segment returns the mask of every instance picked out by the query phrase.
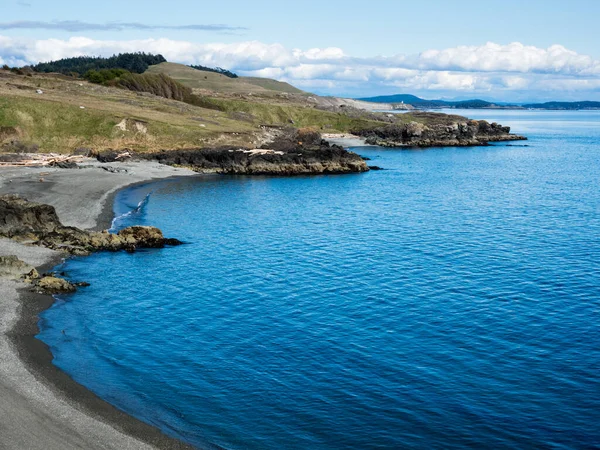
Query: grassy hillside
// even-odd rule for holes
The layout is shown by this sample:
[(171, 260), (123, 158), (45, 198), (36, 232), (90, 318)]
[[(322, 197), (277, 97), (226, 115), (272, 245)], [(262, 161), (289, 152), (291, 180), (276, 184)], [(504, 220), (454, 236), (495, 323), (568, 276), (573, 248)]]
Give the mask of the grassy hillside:
[(248, 77), (240, 77), (240, 79), (248, 83), (259, 86), (271, 91), (287, 93), (298, 94), (303, 94), (303, 91), (287, 83), (271, 79), (266, 78)]
[(224, 75), (216, 73), (204, 71), (200, 71), (184, 65), (180, 64), (166, 62), (149, 67), (146, 73), (151, 73), (156, 74), (163, 73), (168, 75), (187, 86), (197, 89), (219, 92), (219, 93), (266, 94), (270, 92), (297, 93), (302, 93), (302, 91), (286, 83), (270, 79), (246, 77), (230, 78)]
[[(37, 144), (43, 152), (69, 152), (79, 147), (102, 149), (109, 148), (129, 148), (140, 151), (213, 145), (227, 138), (232, 144), (250, 144), (255, 138), (256, 127), (250, 123), (229, 118), (227, 113), (193, 106), (143, 93), (135, 93), (123, 89), (103, 87), (78, 80), (67, 80), (47, 75), (28, 77), (16, 76), (0, 70), (0, 128), (5, 129), (0, 138), (0, 146), (16, 140), (26, 144)], [(41, 89), (44, 94), (37, 94), (36, 89)]]
[[(132, 92), (124, 89), (93, 84), (83, 80), (50, 74), (19, 75), (0, 69), (0, 151), (11, 151), (12, 142), (39, 146), (40, 151), (66, 153), (81, 147), (96, 149), (132, 149), (138, 151), (152, 151), (168, 149), (213, 147), (221, 145), (253, 147), (260, 144), (265, 133), (264, 126), (281, 126), (314, 127), (325, 132), (346, 132), (350, 130), (382, 125), (367, 114), (353, 117), (337, 112), (323, 111), (310, 106), (303, 95), (251, 96), (244, 99), (233, 96), (203, 96), (200, 107), (142, 92)], [(234, 81), (222, 75), (205, 72), (217, 83), (224, 85), (223, 79)], [(271, 92), (260, 86), (246, 84), (257, 90)], [(181, 73), (187, 73), (184, 66), (177, 66)], [(39, 88), (43, 94), (35, 93)]]

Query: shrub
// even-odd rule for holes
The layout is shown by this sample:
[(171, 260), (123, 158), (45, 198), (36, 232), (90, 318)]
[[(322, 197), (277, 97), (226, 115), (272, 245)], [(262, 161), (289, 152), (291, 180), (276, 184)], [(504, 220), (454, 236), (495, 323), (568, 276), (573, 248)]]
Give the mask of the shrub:
[(107, 58), (86, 56), (62, 59), (45, 63), (40, 63), (33, 67), (33, 71), (46, 73), (53, 72), (68, 74), (75, 72), (80, 75), (84, 74), (91, 70), (99, 71), (102, 69), (124, 69), (136, 73), (142, 73), (146, 71), (150, 65), (155, 65), (167, 61), (162, 55), (157, 55), (142, 53), (124, 53)]
[(126, 70), (122, 69), (102, 69), (100, 70), (90, 70), (84, 74), (84, 78), (89, 81), (93, 83), (100, 84), (107, 84), (109, 81), (114, 80), (130, 72)]
[(193, 96), (191, 88), (187, 87), (168, 76), (164, 74), (141, 74), (125, 73), (118, 79), (118, 85), (130, 90), (138, 92), (146, 92), (166, 98), (182, 101), (188, 100)]

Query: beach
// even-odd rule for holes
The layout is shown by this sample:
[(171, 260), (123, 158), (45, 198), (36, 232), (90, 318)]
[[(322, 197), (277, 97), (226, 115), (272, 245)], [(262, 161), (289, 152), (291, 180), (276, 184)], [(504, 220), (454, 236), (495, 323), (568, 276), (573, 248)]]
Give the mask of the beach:
[[(73, 449), (78, 448), (101, 449), (188, 448), (185, 444), (168, 437), (156, 429), (120, 411), (99, 398), (52, 365), (52, 356), (47, 346), (35, 338), (39, 313), (52, 305), (52, 297), (30, 293), (25, 283), (0, 279), (0, 418), (0, 449)], [(49, 204), (55, 207), (59, 217), (64, 225), (96, 230), (109, 228), (112, 218), (112, 204), (115, 193), (123, 187), (156, 179), (196, 175), (191, 170), (170, 167), (153, 162), (126, 162), (104, 165), (90, 159), (82, 162), (79, 169), (38, 168), (0, 168), (0, 194), (17, 194), (29, 200)], [(41, 271), (48, 271), (67, 255), (46, 248), (22, 245), (7, 239), (0, 239), (0, 255), (14, 255)]]

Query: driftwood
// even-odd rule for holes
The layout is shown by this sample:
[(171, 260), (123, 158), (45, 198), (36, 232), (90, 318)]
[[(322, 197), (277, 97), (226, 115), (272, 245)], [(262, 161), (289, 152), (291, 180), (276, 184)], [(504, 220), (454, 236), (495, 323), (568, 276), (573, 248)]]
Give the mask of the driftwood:
[(28, 167), (49, 166), (53, 166), (62, 163), (75, 162), (84, 157), (79, 155), (73, 155), (69, 156), (54, 154), (38, 154), (36, 155), (27, 155), (30, 159), (23, 159), (18, 161), (0, 162), (0, 167)]
[(120, 160), (125, 159), (133, 157), (132, 156), (130, 152), (125, 152), (118, 154), (115, 158), (115, 160)]

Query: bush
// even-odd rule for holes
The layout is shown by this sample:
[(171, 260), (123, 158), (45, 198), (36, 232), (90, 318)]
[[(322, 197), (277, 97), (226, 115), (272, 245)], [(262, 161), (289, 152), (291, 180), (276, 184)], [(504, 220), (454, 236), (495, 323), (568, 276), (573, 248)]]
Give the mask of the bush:
[(123, 69), (103, 69), (99, 70), (90, 70), (84, 74), (84, 78), (89, 81), (93, 83), (100, 84), (106, 84), (110, 81), (121, 77), (129, 72)]
[(189, 101), (193, 95), (191, 88), (187, 87), (168, 76), (164, 74), (141, 74), (125, 73), (118, 79), (118, 85), (132, 91), (141, 92), (146, 92), (166, 98), (182, 101)]

